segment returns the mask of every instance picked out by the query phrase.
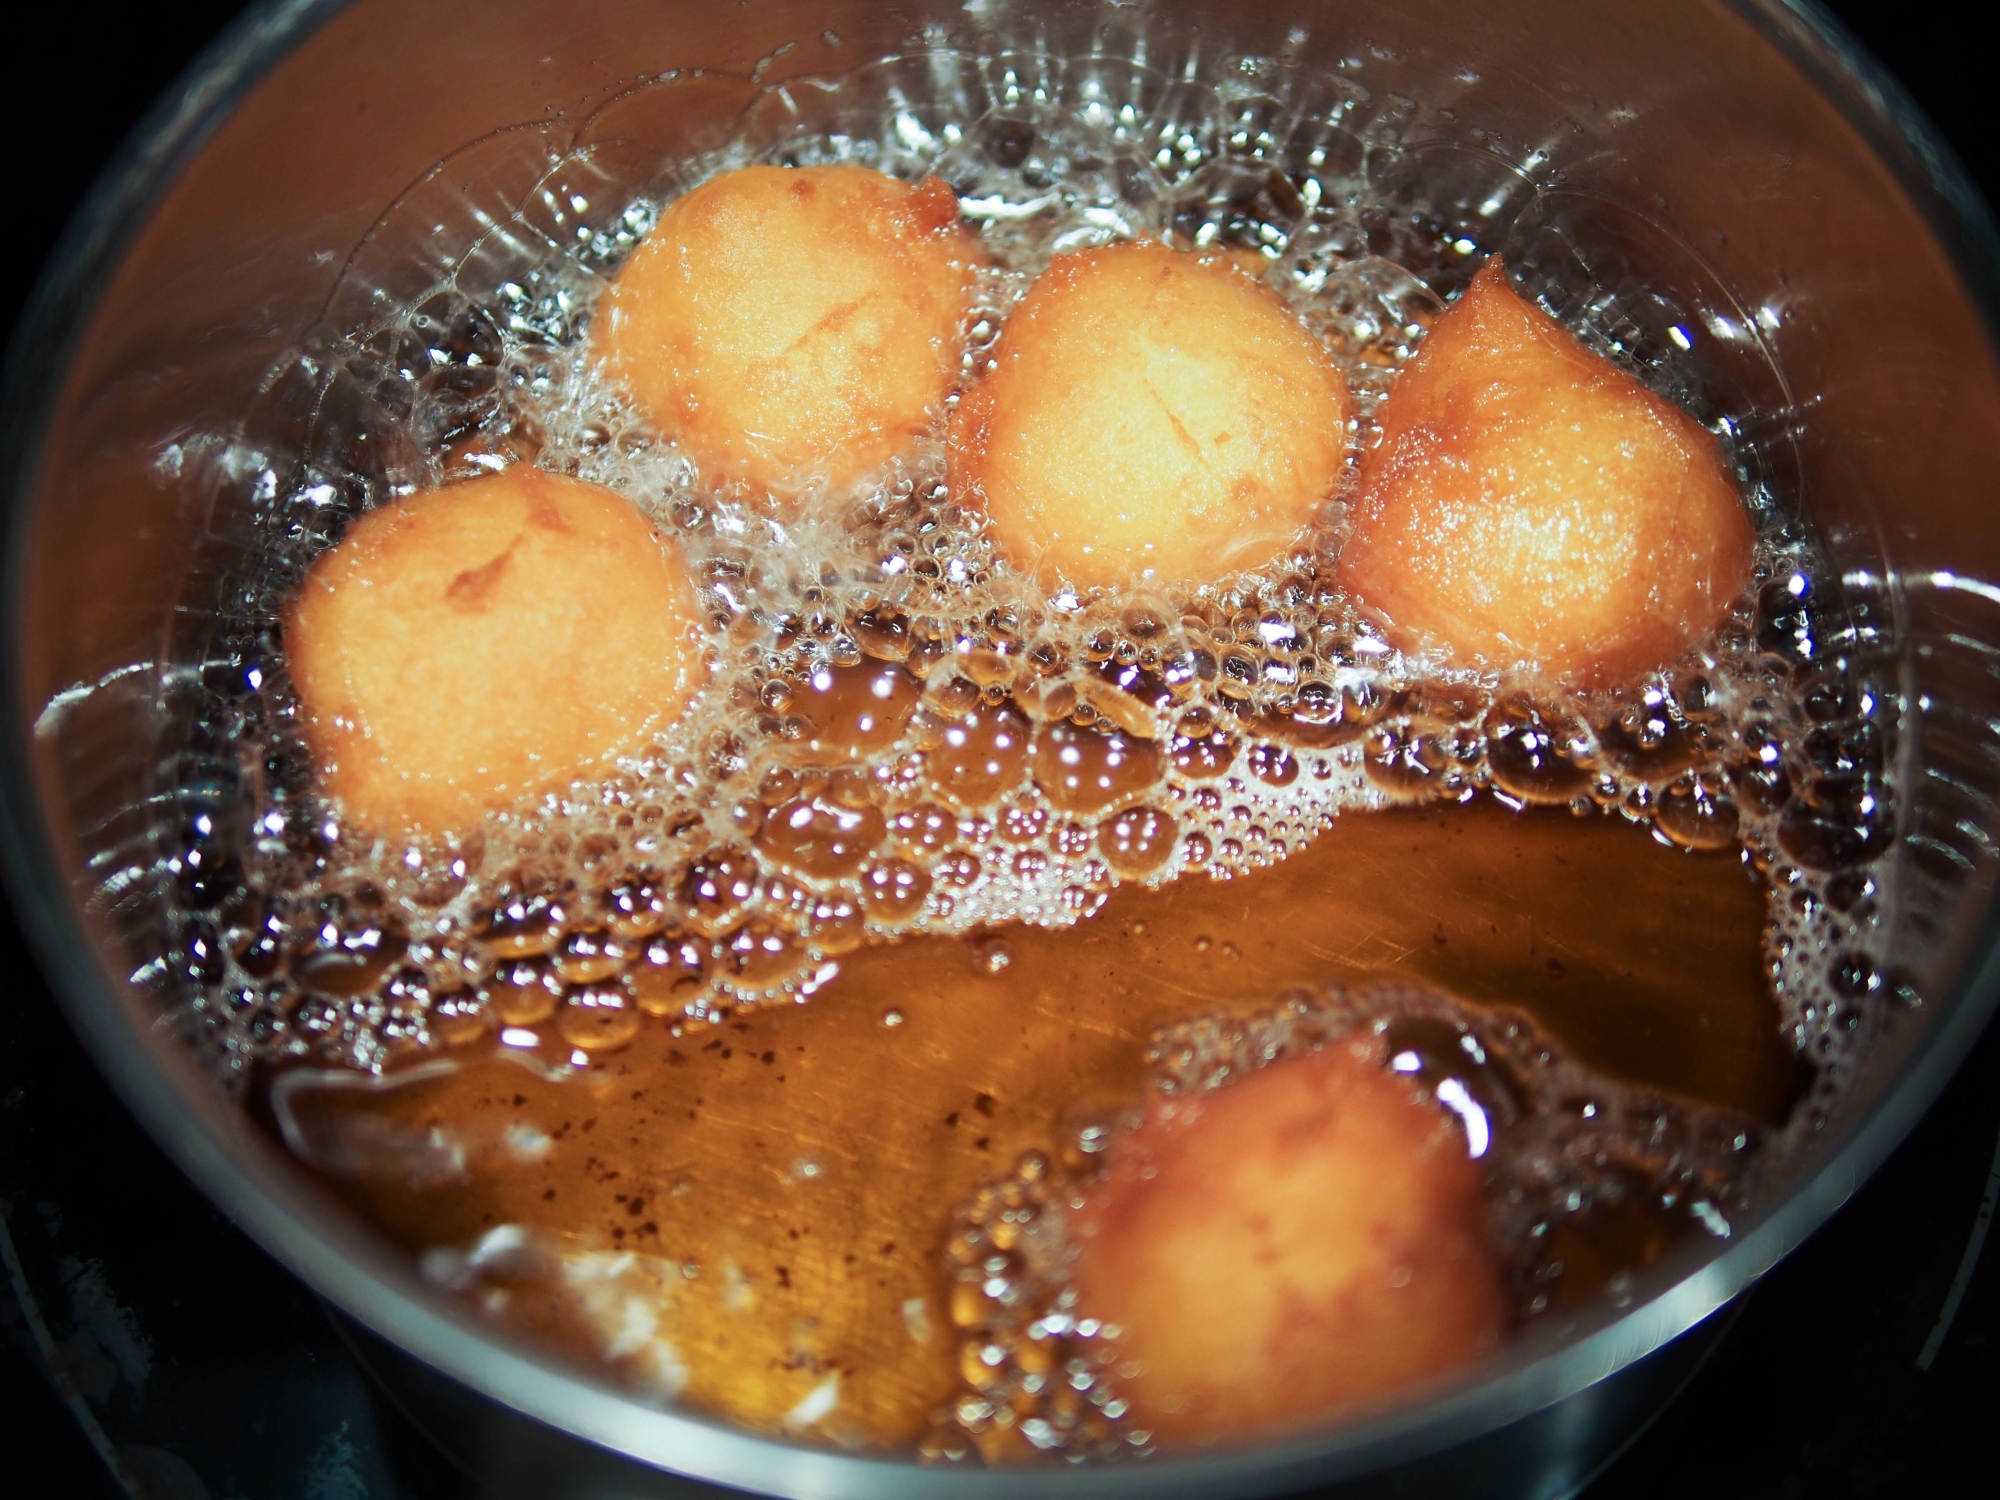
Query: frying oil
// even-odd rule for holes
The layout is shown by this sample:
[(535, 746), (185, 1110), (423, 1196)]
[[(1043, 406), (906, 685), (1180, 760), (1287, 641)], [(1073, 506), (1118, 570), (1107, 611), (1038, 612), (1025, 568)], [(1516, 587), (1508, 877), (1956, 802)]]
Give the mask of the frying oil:
[[(1897, 986), (1882, 967), (1896, 775), (1879, 692), (1807, 538), (1772, 491), (1777, 424), (1706, 386), (1692, 316), (1646, 285), (1577, 280), (1437, 206), (1361, 89), (1320, 81), (1281, 101), (1236, 83), (1077, 63), (1053, 83), (1008, 59), (894, 58), (816, 87), (769, 90), (728, 145), (618, 197), (589, 151), (556, 161), (522, 214), (448, 279), (333, 341), (308, 464), (259, 495), (258, 529), (166, 773), (177, 940), (158, 977), (178, 1012), (294, 1148), (413, 1249), (435, 1281), (632, 1382), (761, 1429), (953, 1457), (1139, 1449), (1064, 1309), (1059, 1264), (1060, 1198), (1147, 1089), (1197, 1088), (1220, 1055), (1281, 1056), (1363, 1032), (1416, 1059), (1428, 1089), (1488, 1099), (1489, 1181), (1524, 1323), (1591, 1305), (1688, 1235), (1727, 1234), (1755, 1153), (1808, 1124)], [(851, 486), (814, 485), (782, 512), (754, 490), (712, 483), (601, 379), (588, 353), (593, 306), (671, 195), (748, 162), (847, 162), (947, 181), (987, 256), (966, 321), (966, 380), (997, 357), (1012, 309), (1056, 253), (1136, 237), (1230, 252), (1283, 296), (1348, 379), (1358, 451), (1398, 370), (1485, 255), (1500, 248), (1583, 339), (1710, 422), (1733, 461), (1759, 534), (1754, 585), (1713, 639), (1683, 662), (1617, 692), (1578, 693), (1397, 652), (1333, 584), (1346, 488), (1284, 558), (1201, 587), (1050, 595), (1012, 569), (946, 481), (942, 426)], [(292, 587), (358, 512), (407, 492), (518, 463), (537, 463), (628, 495), (687, 556), (713, 629), (711, 686), (618, 773), (429, 843), (372, 839), (316, 793), (278, 623)], [(983, 111), (953, 116), (953, 70), (984, 69)]]

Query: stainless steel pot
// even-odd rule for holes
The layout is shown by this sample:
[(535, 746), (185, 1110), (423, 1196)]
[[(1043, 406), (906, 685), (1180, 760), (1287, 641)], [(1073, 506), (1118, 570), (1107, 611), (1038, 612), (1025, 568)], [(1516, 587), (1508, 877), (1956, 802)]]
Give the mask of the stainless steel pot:
[[(1699, 1329), (1838, 1207), (1923, 1113), (2000, 998), (1993, 839), (2000, 830), (2000, 536), (1986, 505), (2000, 462), (2000, 374), (1992, 341), (2000, 252), (1983, 205), (1895, 88), (1806, 5), (1779, 0), (1523, 0), (1117, 5), (1070, 3), (673, 5), (646, 0), (499, 0), (473, 9), (428, 0), (295, 0), (254, 11), (155, 112), (72, 226), (48, 273), (8, 369), (5, 852), (17, 903), (74, 1025), (128, 1104), (187, 1173), (243, 1227), (353, 1321), (364, 1358), (438, 1429), (528, 1493), (666, 1494), (674, 1483), (646, 1466), (775, 1495), (1264, 1494), (1324, 1484), (1343, 1492), (1539, 1496), (1570, 1492), (1665, 1399), (1704, 1347)], [(1897, 844), (1883, 866), (1896, 906), (1889, 1003), (1853, 1077), (1727, 1240), (1660, 1270), (1633, 1299), (1555, 1345), (1529, 1344), (1467, 1388), (1362, 1425), (1227, 1456), (1093, 1470), (950, 1473), (770, 1441), (635, 1402), (588, 1377), (543, 1363), (423, 1288), (409, 1263), (284, 1155), (157, 1020), (157, 1000), (137, 979), (161, 944), (155, 759), (174, 681), (199, 667), (200, 629), (253, 494), (176, 477), (171, 459), (195, 433), (227, 431), (275, 462), (303, 451), (316, 392), (312, 329), (360, 325), (372, 289), (405, 296), (523, 206), (522, 163), (614, 132), (661, 155), (707, 145), (761, 89), (944, 43), (987, 51), (1005, 41), (1049, 57), (1146, 55), (1163, 72), (1244, 56), (1284, 77), (1343, 76), (1400, 119), (1409, 157), (1469, 223), (1558, 226), (1570, 245), (1612, 247), (1707, 310), (1718, 380), (1745, 380), (1785, 425), (1770, 483), (1808, 517), (1843, 581), (1846, 639), (1885, 663), (1896, 692)]]

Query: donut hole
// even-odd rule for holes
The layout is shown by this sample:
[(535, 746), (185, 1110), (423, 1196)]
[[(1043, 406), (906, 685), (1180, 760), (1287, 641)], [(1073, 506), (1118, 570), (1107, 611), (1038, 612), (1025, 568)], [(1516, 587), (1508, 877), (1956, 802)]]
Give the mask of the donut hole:
[(654, 731), (684, 709), (704, 680), (696, 594), (680, 558), (630, 502), (608, 490), (517, 464), (492, 476), (416, 495), (365, 514), (314, 566), (290, 602), (284, 640), (323, 788), (355, 824), (388, 835), (461, 831), (486, 813), (601, 771), (619, 756), (641, 752)]
[(1456, 665), (1525, 669), (1580, 687), (1613, 686), (1678, 659), (1728, 615), (1750, 578), (1754, 537), (1747, 513), (1715, 439), (1686, 413), (1580, 343), (1554, 320), (1517, 294), (1494, 259), (1436, 324), (1379, 409), (1381, 440), (1362, 460), (1358, 499), (1338, 570), (1342, 583), (1363, 605), (1383, 617), (1399, 646), (1440, 652)]
[(1413, 1099), (1406, 1083), (1337, 1044), (1307, 1056), (1274, 1063), (1210, 1093), (1153, 1104), (1145, 1121), (1114, 1144), (1105, 1176), (1072, 1219), (1078, 1313), (1116, 1326), (1120, 1397), (1132, 1405), (1132, 1423), (1171, 1445), (1247, 1439), (1298, 1428), (1459, 1368), (1499, 1345), (1507, 1311), (1482, 1196), (1482, 1180), (1461, 1139), (1435, 1106)]
[(1057, 257), (1009, 321), (993, 372), (968, 393), (952, 426), (950, 456), (953, 484), (981, 507), (1003, 552), (1048, 587), (1107, 588), (1143, 582), (1197, 584), (1267, 561), (1298, 537), (1338, 479), (1346, 447), (1347, 395), (1340, 372), (1278, 296), (1225, 255), (1189, 254), (1153, 244), (1128, 243)]
[(713, 479), (741, 481), (782, 496), (818, 479), (840, 488), (876, 467), (933, 425), (959, 373), (964, 321), (976, 251), (958, 227), (957, 199), (935, 178), (914, 186), (863, 167), (842, 165), (795, 168), (752, 166), (721, 174), (674, 201), (632, 253), (603, 299), (591, 338), (610, 376), (626, 388), (657, 429), (685, 447)]

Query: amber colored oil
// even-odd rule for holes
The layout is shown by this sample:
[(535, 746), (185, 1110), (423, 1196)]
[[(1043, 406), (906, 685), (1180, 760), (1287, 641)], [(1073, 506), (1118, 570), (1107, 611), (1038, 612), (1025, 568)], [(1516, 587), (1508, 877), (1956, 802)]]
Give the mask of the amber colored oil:
[[(809, 1003), (762, 1009), (689, 1036), (648, 1025), (630, 1047), (568, 1081), (551, 1081), (493, 1052), (446, 1078), (376, 1095), (330, 1094), (323, 1107), (375, 1110), (398, 1124), (490, 1140), (519, 1124), (552, 1140), (539, 1162), (494, 1149), (473, 1154), (463, 1183), (410, 1187), (372, 1180), (342, 1185), (366, 1214), (412, 1248), (467, 1245), (498, 1224), (534, 1225), (607, 1249), (631, 1249), (679, 1265), (683, 1279), (663, 1322), (689, 1372), (681, 1402), (761, 1431), (782, 1431), (802, 1400), (837, 1373), (839, 1402), (812, 1431), (840, 1443), (907, 1450), (959, 1387), (941, 1253), (953, 1205), (1028, 1149), (1049, 1149), (1067, 1114), (1137, 1098), (1151, 1032), (1206, 1010), (1256, 1010), (1286, 987), (1392, 976), (1427, 981), (1470, 1001), (1525, 1009), (1585, 1065), (1764, 1120), (1781, 1115), (1797, 1074), (1761, 980), (1764, 898), (1736, 856), (1669, 850), (1617, 818), (1510, 812), (1484, 799), (1472, 806), (1349, 816), (1286, 862), (1225, 883), (1191, 878), (1157, 890), (1126, 889), (1073, 930), (1011, 929), (971, 939), (922, 938), (856, 952)], [(511, 1301), (505, 1318), (597, 1365), (600, 1354), (560, 1296)]]

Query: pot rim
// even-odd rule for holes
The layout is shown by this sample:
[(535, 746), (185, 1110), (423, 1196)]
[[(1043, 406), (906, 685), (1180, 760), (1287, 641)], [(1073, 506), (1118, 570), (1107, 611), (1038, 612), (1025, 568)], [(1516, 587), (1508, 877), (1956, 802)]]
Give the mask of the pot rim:
[[(1991, 900), (1953, 989), (1871, 1109), (1810, 1175), (1723, 1248), (1632, 1309), (1550, 1352), (1524, 1347), (1430, 1399), (1326, 1433), (1208, 1455), (1106, 1467), (985, 1471), (932, 1468), (758, 1437), (713, 1419), (647, 1407), (588, 1373), (533, 1359), (470, 1315), (457, 1315), (424, 1288), (410, 1263), (355, 1226), (274, 1147), (249, 1129), (234, 1134), (180, 1101), (208, 1080), (155, 1045), (99, 962), (70, 892), (48, 877), (61, 866), (37, 804), (29, 743), (34, 709), (22, 702), (17, 664), (26, 530), (42, 435), (69, 358), (120, 261), (160, 199), (235, 106), (292, 50), (348, 4), (348, 0), (265, 0), (236, 21), (139, 122), (65, 229), (27, 304), (0, 381), (0, 482), (5, 484), (3, 588), (12, 604), (0, 625), (0, 686), (9, 722), (0, 742), (0, 859), (16, 911), (69, 1022), (127, 1107), (178, 1166), (233, 1222), (315, 1291), (387, 1340), (490, 1398), (568, 1433), (686, 1476), (782, 1495), (879, 1497), (911, 1494), (1156, 1496), (1271, 1493), (1310, 1479), (1321, 1483), (1374, 1470), (1494, 1431), (1574, 1395), (1632, 1364), (1733, 1300), (1830, 1217), (1893, 1151), (1942, 1090), (2000, 1002), (2000, 897)], [(1813, 81), (1897, 177), (1980, 307), (1989, 347), (2000, 351), (2000, 238), (1976, 186), (1900, 85), (1810, 0), (1722, 0)]]

